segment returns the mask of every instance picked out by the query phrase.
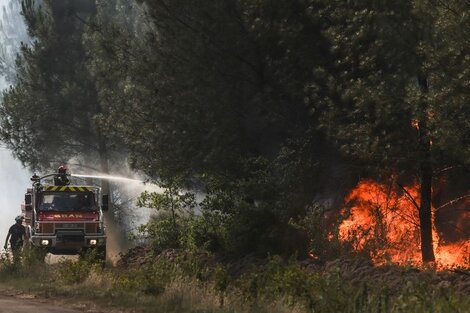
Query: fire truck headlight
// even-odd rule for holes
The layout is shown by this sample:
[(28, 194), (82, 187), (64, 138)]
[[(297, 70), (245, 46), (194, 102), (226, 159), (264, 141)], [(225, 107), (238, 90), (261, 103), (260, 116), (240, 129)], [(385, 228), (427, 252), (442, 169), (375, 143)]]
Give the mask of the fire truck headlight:
[(45, 246), (49, 245), (49, 240), (42, 240), (41, 243), (41, 245)]
[(93, 246), (97, 244), (97, 240), (95, 239), (91, 239), (90, 241), (89, 239), (89, 244)]

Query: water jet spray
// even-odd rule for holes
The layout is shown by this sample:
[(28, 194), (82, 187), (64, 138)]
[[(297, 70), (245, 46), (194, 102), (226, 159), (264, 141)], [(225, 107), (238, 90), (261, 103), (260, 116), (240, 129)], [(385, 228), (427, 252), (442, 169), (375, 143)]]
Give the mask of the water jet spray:
[(69, 175), (73, 177), (86, 178), (91, 178), (108, 180), (127, 181), (137, 182), (141, 183), (145, 185), (147, 183), (146, 182), (141, 180), (124, 177), (120, 176), (104, 175), (95, 175), (75, 174), (71, 174)]

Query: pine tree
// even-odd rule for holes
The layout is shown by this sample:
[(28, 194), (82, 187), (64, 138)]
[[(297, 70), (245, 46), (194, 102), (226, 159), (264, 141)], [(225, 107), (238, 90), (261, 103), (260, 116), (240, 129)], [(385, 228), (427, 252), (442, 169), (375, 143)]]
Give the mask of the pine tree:
[(93, 160), (99, 159), (96, 165), (103, 172), (108, 172), (108, 149), (107, 138), (94, 119), (102, 112), (101, 104), (98, 100), (94, 83), (85, 65), (86, 61), (85, 48), (82, 43), (82, 35), (84, 27), (82, 20), (94, 11), (76, 11), (84, 5), (75, 6), (74, 1), (63, 2), (45, 1), (43, 5), (36, 5), (32, 0), (24, 0), (22, 4), (22, 13), (25, 19), (29, 35), (34, 39), (31, 45), (23, 44), (16, 64), (17, 76), (17, 83), (4, 93), (1, 109), (1, 138), (23, 163), (36, 170), (54, 168), (59, 163), (65, 163), (73, 158), (79, 163), (89, 163)]
[(14, 83), (15, 79), (15, 62), (16, 54), (19, 49), (20, 43), (29, 41), (20, 12), (21, 10), (20, 1), (9, 1), (7, 5), (3, 7), (1, 12), (2, 18), (0, 22), (0, 76), (4, 76), (5, 80), (9, 83)]
[[(420, 182), (420, 195), (419, 208), (422, 258), (424, 262), (434, 261), (432, 237), (432, 222), (431, 205), (433, 172), (436, 167), (449, 164), (464, 164), (468, 162), (466, 141), (469, 125), (459, 124), (460, 129), (450, 133), (447, 126), (454, 122), (452, 115), (459, 115), (455, 122), (468, 119), (468, 110), (464, 110), (466, 96), (463, 88), (469, 81), (464, 52), (469, 46), (464, 40), (456, 44), (448, 36), (463, 35), (467, 31), (460, 31), (468, 21), (464, 13), (458, 18), (450, 19), (448, 8), (436, 5), (433, 1), (419, 1), (407, 3), (379, 3), (372, 1), (357, 1), (353, 3), (336, 2), (325, 5), (324, 15), (330, 17), (326, 33), (330, 39), (336, 60), (332, 66), (314, 69), (318, 79), (308, 86), (311, 93), (309, 100), (313, 109), (321, 110), (322, 127), (332, 139), (336, 141), (344, 153), (370, 165), (380, 166), (384, 170), (417, 175)], [(465, 2), (454, 1), (462, 6), (457, 12), (464, 12)], [(450, 138), (457, 145), (451, 148), (446, 143)], [(456, 149), (463, 153), (460, 157), (455, 154)], [(456, 74), (460, 79), (452, 79)]]

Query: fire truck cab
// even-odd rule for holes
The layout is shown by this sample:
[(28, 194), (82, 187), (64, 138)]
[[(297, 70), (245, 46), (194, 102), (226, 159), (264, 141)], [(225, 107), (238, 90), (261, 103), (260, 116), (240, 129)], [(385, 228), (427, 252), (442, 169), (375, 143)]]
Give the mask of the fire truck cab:
[[(106, 239), (103, 212), (108, 209), (108, 195), (101, 196), (101, 191), (100, 187), (81, 185), (70, 185), (68, 174), (60, 173), (39, 177), (35, 175), (31, 178), (33, 182), (32, 188), (28, 189), (25, 195), (25, 201), (21, 208), (25, 218), (25, 223), (29, 232), (29, 241), (32, 246), (39, 248), (43, 251), (55, 254), (81, 254), (90, 249), (95, 249), (99, 258), (104, 260), (106, 256)], [(49, 177), (53, 177), (53, 184), (42, 184), (42, 180)]]

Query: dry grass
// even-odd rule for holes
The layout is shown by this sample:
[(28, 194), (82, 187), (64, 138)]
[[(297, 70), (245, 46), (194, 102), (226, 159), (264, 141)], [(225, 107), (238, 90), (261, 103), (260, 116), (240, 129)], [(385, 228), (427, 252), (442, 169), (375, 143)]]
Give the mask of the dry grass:
[(86, 260), (71, 261), (67, 260), (54, 264), (45, 264), (26, 259), (20, 267), (4, 260), (0, 265), (0, 282), (15, 289), (49, 298), (62, 299), (72, 306), (90, 308), (96, 305), (109, 312), (200, 313), (269, 313), (346, 312), (350, 313), (369, 312), (393, 313), (398, 312), (463, 312), (470, 312), (470, 302), (467, 288), (454, 289), (458, 282), (468, 285), (468, 277), (443, 273), (424, 272), (396, 267), (376, 268), (358, 260), (333, 262), (322, 268), (309, 269), (294, 263), (285, 262), (277, 257), (261, 265), (255, 266), (241, 276), (231, 277), (221, 264), (208, 268), (199, 266), (195, 260), (188, 259), (184, 261), (173, 259), (170, 263), (161, 260), (145, 267), (131, 268), (120, 268), (112, 267), (104, 269)]

